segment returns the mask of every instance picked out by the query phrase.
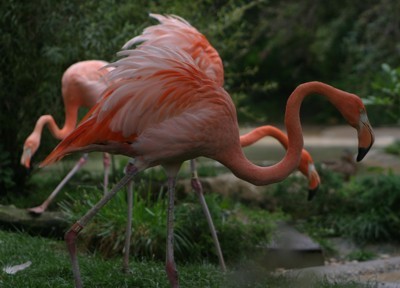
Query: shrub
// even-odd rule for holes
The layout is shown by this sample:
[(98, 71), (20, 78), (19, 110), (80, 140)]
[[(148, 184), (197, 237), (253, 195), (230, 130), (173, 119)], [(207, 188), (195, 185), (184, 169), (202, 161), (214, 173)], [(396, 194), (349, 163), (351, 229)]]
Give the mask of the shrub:
[(294, 219), (308, 219), (311, 217), (319, 215), (326, 215), (337, 209), (337, 207), (342, 205), (343, 198), (340, 191), (343, 185), (343, 178), (340, 174), (324, 169), (317, 165), (317, 169), (320, 175), (321, 180), (321, 184), (313, 200), (311, 201), (307, 201), (307, 191), (308, 193), (307, 181), (304, 181), (303, 177), (292, 176), (279, 183), (273, 185), (265, 192), (272, 195), (276, 202), (276, 206), (284, 212), (290, 215)]
[(353, 200), (337, 212), (336, 216), (340, 225), (337, 229), (346, 235), (348, 235), (357, 240), (367, 242), (371, 241), (394, 240), (399, 239), (400, 233), (400, 214), (398, 210), (400, 203), (400, 177), (394, 174), (382, 175), (360, 177), (360, 178), (344, 187), (344, 195)]
[[(257, 246), (269, 240), (274, 227), (274, 221), (278, 216), (271, 217), (271, 213), (261, 210), (250, 210), (240, 204), (231, 202), (216, 195), (206, 195), (206, 199), (218, 233), (223, 252), (228, 262), (244, 257), (255, 250)], [(163, 189), (159, 193), (157, 199), (152, 199), (151, 193), (146, 193), (150, 188), (146, 187), (147, 182), (143, 181), (135, 187), (131, 247), (131, 254), (138, 258), (151, 259), (164, 259), (165, 255), (166, 231), (166, 213), (167, 205)], [(207, 223), (195, 194), (185, 198), (185, 203), (177, 203), (175, 211), (175, 254), (177, 259), (181, 261), (203, 261), (207, 259), (212, 262), (218, 261)], [(87, 248), (96, 250), (106, 257), (111, 257), (122, 252), (124, 244), (127, 209), (125, 194), (121, 191), (111, 200), (83, 230), (80, 237)], [(66, 213), (72, 222), (80, 217), (101, 198), (102, 193), (97, 188), (81, 187), (79, 194), (69, 195), (69, 200), (62, 202), (61, 207)]]

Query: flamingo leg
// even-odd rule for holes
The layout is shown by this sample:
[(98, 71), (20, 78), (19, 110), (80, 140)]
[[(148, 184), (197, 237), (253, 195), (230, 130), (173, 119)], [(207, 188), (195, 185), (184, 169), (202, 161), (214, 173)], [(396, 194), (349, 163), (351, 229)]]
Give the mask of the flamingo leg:
[(76, 173), (78, 171), (86, 164), (88, 158), (88, 154), (86, 152), (78, 161), (75, 165), (71, 170), (57, 186), (55, 189), (44, 202), (40, 205), (32, 208), (28, 208), (27, 210), (32, 213), (38, 214), (42, 214), (47, 208), (61, 190), (65, 185)]
[(70, 255), (74, 279), (76, 288), (81, 288), (83, 286), (80, 274), (79, 265), (77, 257), (76, 244), (76, 239), (78, 235), (83, 228), (112, 197), (123, 187), (130, 182), (133, 176), (137, 174), (138, 170), (135, 166), (134, 168), (129, 170), (125, 176), (113, 187), (113, 189), (103, 196), (98, 203), (97, 203), (80, 219), (67, 231), (65, 235), (65, 239), (68, 251)]
[[(129, 273), (129, 264), (130, 248), (130, 244), (132, 232), (132, 228), (133, 206), (133, 185), (134, 185), (133, 181), (130, 181), (127, 185), (127, 202), (128, 208), (127, 223), (125, 235), (124, 253), (123, 262), (123, 272), (125, 273)], [(129, 162), (125, 169), (125, 173), (128, 173), (129, 169), (130, 169), (134, 168), (133, 163)]]
[(170, 284), (172, 288), (179, 288), (178, 271), (177, 273), (176, 265), (174, 259), (174, 235), (173, 237), (174, 229), (174, 197), (176, 181), (176, 177), (168, 177), (168, 200), (167, 223), (167, 238), (166, 261), (166, 271)]
[(108, 190), (109, 178), (111, 161), (111, 157), (109, 153), (103, 153), (103, 157), (104, 175), (103, 190), (104, 194), (106, 194)]
[(191, 171), (192, 175), (191, 182), (192, 187), (198, 196), (201, 205), (205, 216), (207, 220), (209, 227), (214, 243), (221, 268), (226, 273), (226, 267), (224, 259), (220, 245), (215, 227), (204, 196), (203, 188), (197, 174), (196, 163), (194, 159), (191, 159), (190, 162)]

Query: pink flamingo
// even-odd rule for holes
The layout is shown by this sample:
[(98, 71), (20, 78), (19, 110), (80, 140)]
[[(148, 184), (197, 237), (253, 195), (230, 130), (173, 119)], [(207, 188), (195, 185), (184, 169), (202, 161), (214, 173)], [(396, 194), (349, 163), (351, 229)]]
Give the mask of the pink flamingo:
[(319, 82), (311, 82), (299, 85), (288, 99), (285, 115), (285, 124), (288, 135), (288, 149), (283, 159), (277, 164), (267, 167), (260, 167), (250, 162), (244, 155), (241, 147), (235, 106), (227, 92), (204, 72), (187, 52), (178, 48), (160, 47), (143, 45), (135, 49), (122, 51), (118, 54), (125, 57), (112, 64), (115, 69), (109, 72), (107, 77), (111, 83), (104, 95), (90, 111), (81, 123), (66, 137), (59, 144), (41, 164), (42, 167), (50, 164), (71, 153), (97, 151), (126, 155), (136, 159), (125, 176), (66, 233), (65, 237), (72, 264), (76, 288), (82, 285), (76, 253), (76, 239), (79, 232), (110, 199), (139, 172), (151, 167), (160, 165), (165, 169), (168, 179), (168, 201), (166, 271), (171, 287), (179, 287), (178, 276), (174, 259), (173, 244), (173, 225), (174, 195), (176, 178), (182, 162), (202, 156), (216, 160), (227, 167), (238, 177), (256, 185), (266, 185), (284, 180), (299, 164), (303, 145), (303, 140), (299, 112), (301, 103), (307, 95), (315, 93), (325, 96), (342, 114), (348, 123), (358, 131), (359, 145), (358, 161), (362, 160), (372, 145), (374, 138), (364, 105), (358, 96)]
[[(90, 60), (75, 63), (68, 68), (64, 73), (62, 79), (62, 94), (65, 110), (65, 122), (63, 128), (60, 129), (51, 115), (42, 115), (37, 121), (33, 132), (29, 135), (25, 141), (21, 158), (21, 164), (28, 168), (30, 167), (31, 159), (40, 146), (41, 136), (44, 126), (47, 125), (52, 135), (56, 138), (62, 140), (74, 129), (77, 123), (78, 111), (79, 107), (93, 107), (96, 102), (108, 84), (102, 78), (112, 68), (102, 69), (108, 62), (97, 60)], [(40, 205), (36, 207), (28, 209), (31, 213), (42, 214), (58, 193), (69, 180), (87, 161), (87, 154), (84, 154), (73, 168), (58, 185), (46, 200)], [(104, 153), (103, 159), (104, 167), (104, 184), (103, 182), (104, 193), (107, 192), (110, 158), (109, 154)]]
[[(143, 33), (127, 42), (124, 46), (125, 49), (133, 45), (165, 47), (178, 47), (188, 53), (200, 68), (206, 73), (209, 78), (214, 80), (216, 84), (222, 87), (224, 82), (224, 71), (222, 61), (216, 49), (212, 46), (204, 35), (184, 19), (174, 15), (166, 16), (154, 14), (149, 15), (161, 23), (146, 28)], [(202, 186), (197, 175), (196, 162), (192, 158), (190, 165), (192, 176), (191, 184), (198, 197), (207, 220), (217, 253), (222, 271), (226, 270), (225, 264), (216, 231), (207, 205), (205, 200)], [(240, 138), (242, 147), (250, 145), (262, 138), (269, 135), (275, 137), (286, 149), (288, 140), (285, 134), (276, 128), (271, 126), (262, 126)], [(302, 153), (301, 162), (299, 168), (302, 173), (309, 179), (309, 199), (313, 198), (320, 182), (319, 176), (316, 170), (311, 157), (305, 149)], [(124, 251), (125, 251), (123, 269), (127, 272), (129, 263), (129, 242), (126, 241)], [(131, 220), (129, 216), (128, 218), (126, 237), (130, 238), (131, 234), (130, 229)], [(132, 195), (128, 195), (128, 206), (132, 207), (129, 199), (132, 199)], [(127, 193), (132, 193), (130, 188)], [(133, 213), (128, 211), (129, 215)]]

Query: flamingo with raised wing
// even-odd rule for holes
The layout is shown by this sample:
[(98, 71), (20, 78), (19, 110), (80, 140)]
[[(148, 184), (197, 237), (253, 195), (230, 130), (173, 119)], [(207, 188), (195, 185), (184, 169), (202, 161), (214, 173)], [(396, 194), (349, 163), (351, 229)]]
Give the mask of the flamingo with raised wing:
[[(217, 85), (222, 87), (224, 82), (224, 73), (223, 64), (218, 52), (209, 42), (205, 36), (183, 18), (173, 15), (166, 16), (157, 14), (150, 14), (151, 17), (159, 21), (159, 24), (147, 27), (142, 34), (132, 39), (125, 44), (123, 48), (126, 49), (134, 45), (178, 48), (183, 50), (188, 53), (209, 78), (215, 81)], [(191, 182), (192, 187), (198, 196), (211, 233), (221, 268), (224, 272), (226, 268), (224, 259), (214, 224), (204, 197), (203, 188), (199, 180), (197, 175), (195, 159), (190, 159), (190, 165), (192, 177)], [(320, 182), (319, 176), (316, 170), (311, 157), (308, 152), (304, 150), (302, 154), (302, 159), (299, 168), (302, 173), (309, 179), (309, 199), (313, 198)], [(276, 138), (287, 148), (287, 139), (286, 135), (270, 126), (266, 126), (257, 128), (252, 132), (244, 136), (244, 141), (253, 143), (266, 136), (270, 135)], [(124, 260), (123, 268), (125, 272), (129, 270), (129, 255), (130, 245), (126, 240), (124, 250)], [(131, 234), (130, 230), (131, 220), (128, 216), (127, 230), (126, 235), (128, 239)], [(128, 200), (132, 198), (132, 189), (128, 189)], [(132, 203), (128, 203), (130, 210)], [(132, 215), (131, 211), (127, 211), (129, 215)]]
[[(224, 71), (223, 64), (218, 52), (209, 42), (205, 36), (189, 23), (181, 17), (173, 15), (166, 16), (157, 14), (150, 14), (151, 17), (159, 21), (159, 24), (153, 25), (146, 28), (141, 35), (135, 37), (126, 43), (123, 48), (126, 49), (134, 45), (147, 46), (168, 47), (172, 49), (178, 48), (183, 50), (188, 53), (203, 72), (218, 85), (222, 87), (224, 82)], [(198, 197), (207, 220), (217, 253), (222, 271), (226, 270), (224, 260), (214, 224), (204, 197), (203, 189), (197, 175), (195, 159), (190, 159), (190, 165), (192, 176), (191, 184)], [(275, 137), (286, 149), (288, 140), (285, 134), (272, 126), (263, 126), (256, 129), (248, 134), (241, 137), (241, 142), (242, 146), (247, 146), (266, 136), (270, 136)], [(301, 162), (299, 168), (302, 173), (309, 179), (309, 200), (314, 196), (320, 182), (319, 176), (316, 170), (311, 157), (305, 149), (302, 153)], [(124, 249), (125, 253), (124, 270), (128, 270), (128, 260), (129, 246), (126, 245)], [(126, 236), (130, 235), (129, 230)], [(244, 145), (242, 143), (249, 143)], [(130, 227), (128, 222), (128, 229)]]

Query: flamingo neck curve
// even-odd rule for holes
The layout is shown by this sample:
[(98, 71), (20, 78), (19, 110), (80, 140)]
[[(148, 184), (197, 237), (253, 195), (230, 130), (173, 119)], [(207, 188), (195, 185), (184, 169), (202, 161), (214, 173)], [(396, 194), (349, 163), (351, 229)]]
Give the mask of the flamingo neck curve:
[(232, 171), (237, 177), (242, 179), (255, 185), (266, 185), (281, 181), (287, 177), (298, 167), (301, 157), (303, 146), (303, 140), (302, 129), (300, 121), (300, 110), (301, 104), (305, 97), (313, 93), (317, 93), (327, 97), (330, 102), (340, 110), (345, 99), (350, 93), (345, 92), (323, 83), (319, 82), (308, 82), (297, 87), (290, 96), (287, 102), (285, 116), (285, 124), (288, 136), (288, 147), (284, 158), (279, 162), (274, 165), (267, 167), (260, 167), (250, 162), (245, 156), (240, 145), (233, 145), (220, 154), (216, 160), (220, 162)]

